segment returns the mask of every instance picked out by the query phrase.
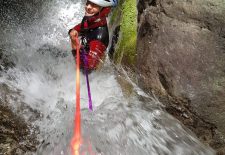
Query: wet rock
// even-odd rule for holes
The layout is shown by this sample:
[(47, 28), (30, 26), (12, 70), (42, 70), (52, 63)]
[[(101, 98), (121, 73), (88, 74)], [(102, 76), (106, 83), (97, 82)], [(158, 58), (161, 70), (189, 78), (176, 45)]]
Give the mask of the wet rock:
[(68, 56), (68, 52), (67, 51), (63, 51), (52, 45), (48, 44), (44, 44), (44, 45), (40, 47), (37, 51), (39, 53), (43, 55), (50, 55), (56, 58), (63, 58), (67, 56)]
[(225, 95), (224, 96), (225, 88), (225, 47), (225, 13), (225, 2), (217, 0), (213, 1), (205, 0), (198, 0), (194, 1), (190, 0), (185, 1), (165, 0), (155, 0), (151, 1), (141, 0), (138, 4), (138, 19), (139, 23), (137, 45), (137, 62), (138, 84), (145, 90), (158, 95), (160, 99), (166, 106), (166, 110), (175, 116), (193, 131), (194, 131), (201, 140), (220, 152), (224, 152), (225, 148), (225, 115), (224, 111)]
[(117, 26), (113, 32), (112, 37), (111, 46), (110, 46), (108, 54), (110, 59), (113, 59), (113, 56), (115, 52), (116, 45), (118, 41), (120, 29), (120, 26)]
[(8, 70), (10, 68), (15, 67), (15, 63), (11, 60), (9, 55), (8, 55), (5, 53), (7, 52), (2, 49), (0, 49), (0, 71)]
[(1, 102), (0, 107), (0, 154), (13, 155), (19, 155), (35, 151), (38, 143), (35, 136), (30, 132), (31, 128), (23, 119), (17, 116), (11, 111), (9, 107), (3, 106)]
[[(112, 47), (109, 52), (109, 56), (112, 58), (113, 56), (113, 61), (117, 64), (123, 64), (133, 68), (136, 58), (136, 51), (137, 21), (136, 23), (137, 15), (137, 10), (135, 5), (132, 5), (137, 2), (133, 0), (120, 0), (119, 3), (118, 7), (117, 7), (113, 10), (113, 14), (112, 14), (110, 23), (111, 23), (110, 29), (114, 29), (114, 34), (112, 40)], [(115, 48), (116, 52), (113, 52)], [(116, 46), (114, 46), (115, 44), (116, 42)]]
[[(39, 131), (35, 126), (31, 125), (31, 122), (36, 121), (34, 120), (40, 119), (40, 113), (30, 107), (21, 101), (21, 96), (19, 91), (17, 90), (12, 90), (7, 84), (1, 83), (0, 86), (0, 141), (0, 154), (13, 155), (19, 155), (27, 153), (36, 151), (36, 148), (39, 142), (38, 141), (36, 136), (38, 135)], [(11, 104), (18, 104), (18, 109), (11, 109)], [(26, 121), (22, 116), (22, 114), (26, 116), (27, 117)]]

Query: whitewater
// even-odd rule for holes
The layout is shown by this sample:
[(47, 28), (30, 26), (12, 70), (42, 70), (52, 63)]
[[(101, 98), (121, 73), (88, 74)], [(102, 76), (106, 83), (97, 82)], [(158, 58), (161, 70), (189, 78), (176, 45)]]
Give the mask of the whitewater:
[[(1, 42), (0, 47), (6, 51), (10, 58), (15, 63), (15, 67), (9, 69), (1, 74), (0, 82), (5, 84), (18, 93), (9, 96), (8, 104), (20, 115), (24, 117), (26, 121), (37, 127), (38, 131), (37, 136), (40, 143), (37, 148), (37, 152), (27, 154), (54, 155), (66, 155), (71, 154), (70, 143), (73, 134), (76, 93), (76, 65), (71, 53), (71, 49), (68, 34), (68, 30), (81, 21), (84, 11), (84, 2), (79, 0), (75, 1), (69, 0), (53, 0), (49, 1), (42, 1), (40, 6), (27, 6), (28, 10), (15, 10), (24, 12), (24, 22), (18, 19), (17, 14), (9, 13), (7, 18), (4, 16), (1, 22)], [(163, 110), (163, 106), (155, 97), (145, 93), (131, 81), (123, 69), (114, 65), (107, 57), (101, 69), (94, 72), (89, 75), (93, 106), (93, 111), (88, 111), (88, 96), (85, 76), (81, 74), (80, 82), (81, 90), (81, 112), (82, 138), (83, 140), (80, 151), (81, 154), (117, 155), (212, 155), (216, 153), (209, 147), (202, 144), (191, 131), (186, 128), (177, 120)], [(119, 79), (129, 84), (129, 87), (122, 88)], [(37, 10), (31, 17), (30, 10)], [(25, 104), (28, 108), (21, 108)], [(25, 22), (28, 17), (30, 22)]]

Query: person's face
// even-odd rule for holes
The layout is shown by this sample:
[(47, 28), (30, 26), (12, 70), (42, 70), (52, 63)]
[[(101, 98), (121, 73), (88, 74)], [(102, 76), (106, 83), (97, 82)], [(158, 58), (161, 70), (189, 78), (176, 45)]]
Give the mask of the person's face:
[(92, 16), (99, 12), (100, 12), (101, 8), (100, 6), (89, 1), (86, 2), (85, 11), (85, 16)]

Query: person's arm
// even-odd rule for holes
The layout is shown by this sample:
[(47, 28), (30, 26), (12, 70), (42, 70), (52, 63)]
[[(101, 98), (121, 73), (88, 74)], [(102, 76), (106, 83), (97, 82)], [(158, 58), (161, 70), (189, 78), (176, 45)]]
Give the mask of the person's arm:
[(69, 34), (70, 35), (71, 43), (72, 50), (75, 50), (76, 48), (76, 44), (75, 40), (78, 36), (78, 32), (74, 29), (72, 29)]

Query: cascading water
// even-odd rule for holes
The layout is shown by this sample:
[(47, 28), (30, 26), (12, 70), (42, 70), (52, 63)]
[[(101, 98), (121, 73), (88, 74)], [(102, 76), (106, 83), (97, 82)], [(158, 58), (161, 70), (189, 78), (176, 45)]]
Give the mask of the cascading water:
[[(71, 0), (31, 1), (23, 1), (5, 1), (1, 2), (1, 31), (0, 46), (3, 52), (6, 52), (15, 64), (15, 66), (0, 74), (0, 83), (7, 84), (13, 91), (18, 91), (17, 100), (9, 97), (8, 104), (13, 108), (28, 121), (39, 128), (38, 140), (41, 141), (36, 154), (66, 154), (70, 154), (70, 141), (73, 133), (73, 124), (75, 105), (75, 64), (70, 52), (70, 45), (67, 31), (81, 20), (83, 13), (83, 5), (81, 1), (74, 2)], [(107, 59), (102, 69), (91, 74), (89, 78), (92, 92), (93, 107), (94, 111), (90, 112), (88, 109), (88, 98), (85, 77), (81, 75), (81, 94), (82, 140), (81, 153), (91, 154), (112, 155), (122, 154), (133, 155), (145, 155), (149, 154), (154, 155), (181, 155), (199, 154), (206, 155), (214, 154), (214, 151), (200, 143), (194, 135), (183, 127), (181, 123), (162, 110), (158, 101), (144, 93), (130, 81), (134, 88), (129, 96), (124, 95), (116, 78), (122, 75), (115, 71)], [(25, 105), (30, 108), (20, 108)]]

